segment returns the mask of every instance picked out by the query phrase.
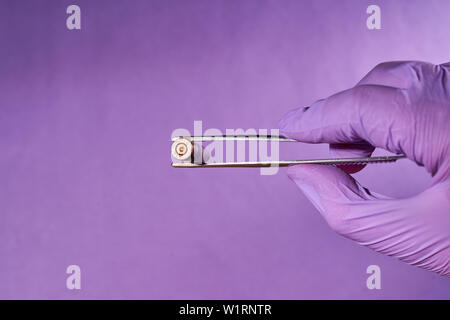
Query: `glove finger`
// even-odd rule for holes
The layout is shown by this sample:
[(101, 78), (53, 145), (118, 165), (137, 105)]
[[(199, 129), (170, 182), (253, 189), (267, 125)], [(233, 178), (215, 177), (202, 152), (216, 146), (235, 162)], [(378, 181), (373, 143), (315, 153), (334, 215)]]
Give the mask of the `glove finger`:
[[(414, 128), (414, 123), (403, 114), (403, 107), (407, 98), (402, 90), (386, 87), (366, 85), (357, 87), (336, 94), (326, 99), (315, 102), (311, 107), (295, 109), (287, 113), (279, 123), (280, 132), (290, 138), (309, 143), (358, 144), (365, 143), (376, 147), (380, 147), (395, 153), (413, 154)], [(400, 121), (394, 119), (403, 119)]]

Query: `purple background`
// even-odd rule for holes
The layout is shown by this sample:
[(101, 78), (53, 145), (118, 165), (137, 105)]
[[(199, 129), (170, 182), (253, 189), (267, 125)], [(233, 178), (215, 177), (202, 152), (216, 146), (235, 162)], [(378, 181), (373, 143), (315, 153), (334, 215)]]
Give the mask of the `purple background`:
[[(0, 0), (0, 298), (95, 298), (204, 299), (405, 298), (450, 298), (450, 280), (371, 251), (335, 234), (285, 174), (284, 168), (275, 176), (261, 176), (258, 169), (220, 169), (194, 170), (170, 168), (170, 135), (175, 128), (193, 129), (193, 120), (203, 120), (205, 128), (275, 128), (280, 117), (288, 110), (354, 85), (360, 78), (380, 61), (413, 59), (441, 63), (449, 60), (450, 1), (266, 1), (262, 0), (122, 1), (30, 1)], [(396, 164), (370, 166), (356, 176), (361, 182), (376, 191), (403, 198), (421, 191), (430, 179), (424, 170), (404, 159)], [(66, 30), (66, 6), (76, 3), (82, 9), (82, 31)], [(66, 266), (77, 263), (82, 269), (82, 290), (66, 290)], [(373, 263), (382, 267), (382, 290), (366, 289), (366, 268)], [(382, 11), (382, 31), (366, 29), (367, 5), (379, 4)], [(296, 158), (326, 155), (327, 146), (296, 146)]]

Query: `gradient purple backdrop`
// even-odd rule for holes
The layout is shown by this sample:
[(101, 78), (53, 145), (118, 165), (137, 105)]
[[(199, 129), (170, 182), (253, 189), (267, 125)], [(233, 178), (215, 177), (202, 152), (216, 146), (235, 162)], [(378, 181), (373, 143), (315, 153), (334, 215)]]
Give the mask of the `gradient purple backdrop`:
[[(175, 128), (193, 129), (193, 120), (203, 120), (205, 128), (274, 128), (285, 111), (354, 85), (367, 72), (381, 61), (414, 59), (438, 63), (450, 61), (450, 1), (266, 1), (262, 0), (122, 1), (30, 1), (0, 0), (0, 298), (89, 298), (208, 299), (411, 298), (450, 298), (450, 280), (371, 251), (335, 234), (282, 170), (275, 176), (261, 176), (257, 169), (175, 169), (170, 167), (170, 135)], [(395, 164), (369, 166), (356, 177), (375, 191), (402, 197), (420, 192), (430, 180), (425, 171), (406, 159)], [(82, 269), (82, 290), (66, 290), (66, 266), (77, 263)], [(66, 27), (66, 7), (78, 3), (82, 12), (82, 31), (69, 31)], [(366, 7), (377, 3), (382, 9), (382, 31), (366, 29)], [(366, 268), (373, 263), (382, 267), (382, 290), (366, 289)], [(297, 146), (298, 158), (327, 154), (327, 146)]]

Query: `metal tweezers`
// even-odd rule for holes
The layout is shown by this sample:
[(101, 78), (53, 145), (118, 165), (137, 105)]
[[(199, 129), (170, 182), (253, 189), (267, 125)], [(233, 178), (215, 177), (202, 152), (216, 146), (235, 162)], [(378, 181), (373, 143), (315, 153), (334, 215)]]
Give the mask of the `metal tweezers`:
[(217, 136), (178, 136), (172, 138), (172, 156), (182, 162), (172, 162), (172, 167), (183, 168), (240, 167), (284, 167), (297, 164), (309, 164), (340, 165), (363, 164), (375, 163), (394, 162), (399, 159), (407, 157), (404, 155), (384, 156), (355, 158), (342, 158), (322, 159), (300, 160), (272, 161), (229, 162), (217, 163), (208, 163), (204, 162), (198, 163), (194, 161), (194, 156), (195, 142), (230, 141), (267, 141), (290, 142), (300, 142), (283, 136), (267, 135), (219, 135)]

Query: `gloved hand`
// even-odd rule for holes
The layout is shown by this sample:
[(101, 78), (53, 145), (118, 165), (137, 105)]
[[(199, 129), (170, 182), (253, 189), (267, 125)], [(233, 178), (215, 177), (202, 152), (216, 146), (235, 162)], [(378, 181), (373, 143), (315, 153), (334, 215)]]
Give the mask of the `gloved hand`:
[(395, 199), (372, 192), (362, 186), (349, 174), (363, 167), (337, 167), (318, 165), (297, 165), (288, 168), (288, 175), (313, 203), (328, 223), (336, 232), (376, 251), (395, 257), (406, 262), (450, 277), (450, 64), (436, 65), (420, 62), (387, 62), (377, 66), (364, 77), (355, 87), (314, 103), (309, 107), (296, 109), (286, 114), (280, 122), (280, 132), (287, 137), (309, 143), (329, 143), (331, 153), (337, 157), (365, 157), (370, 155), (377, 146), (398, 154), (405, 154), (409, 159), (426, 168), (434, 177), (428, 188), (417, 196), (405, 199)]

